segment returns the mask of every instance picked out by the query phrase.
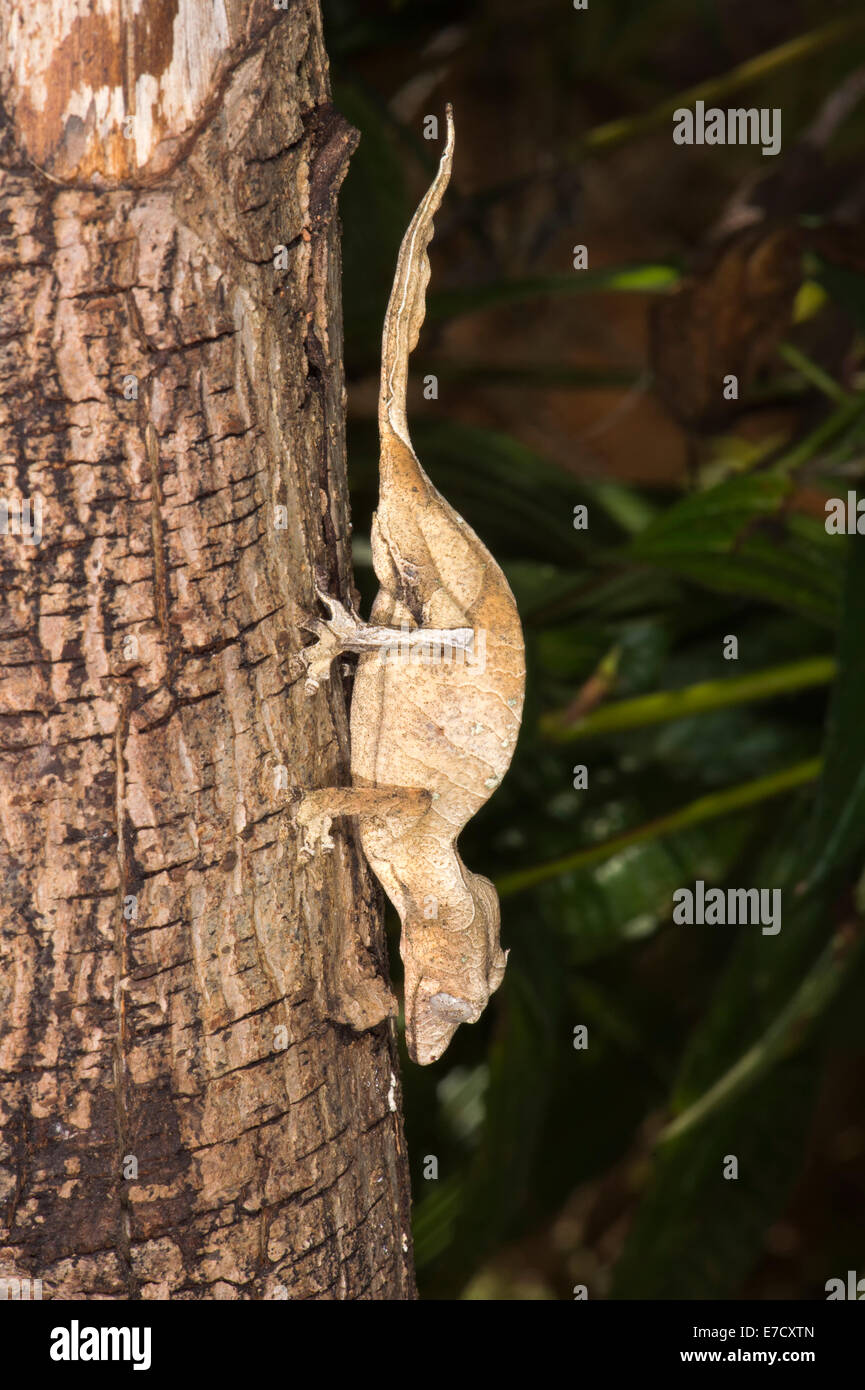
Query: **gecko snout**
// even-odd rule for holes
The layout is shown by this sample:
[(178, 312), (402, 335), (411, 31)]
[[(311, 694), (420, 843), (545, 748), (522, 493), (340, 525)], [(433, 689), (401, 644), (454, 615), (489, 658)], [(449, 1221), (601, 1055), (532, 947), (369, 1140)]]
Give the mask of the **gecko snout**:
[[(508, 953), (502, 950), (499, 940), (500, 916), (498, 898), (492, 883), (481, 875), (472, 874), (460, 864), (472, 915), (467, 926), (455, 926), (452, 914), (441, 914), (434, 927), (415, 912), (407, 913), (404, 925), (404, 941), (401, 945), (405, 967), (406, 1044), (412, 1060), (423, 1066), (440, 1058), (460, 1024), (478, 1021), (491, 994), (502, 984)], [(459, 906), (465, 912), (465, 901)]]
[(469, 971), (464, 977), (438, 978), (427, 976), (413, 982), (410, 967), (406, 975), (406, 1043), (411, 1059), (421, 1065), (427, 1065), (442, 1056), (460, 1024), (477, 1022), (483, 1012), (489, 996), (499, 985), (503, 976), (505, 956), (502, 952), (500, 961), (494, 961), (492, 970), (482, 968)]

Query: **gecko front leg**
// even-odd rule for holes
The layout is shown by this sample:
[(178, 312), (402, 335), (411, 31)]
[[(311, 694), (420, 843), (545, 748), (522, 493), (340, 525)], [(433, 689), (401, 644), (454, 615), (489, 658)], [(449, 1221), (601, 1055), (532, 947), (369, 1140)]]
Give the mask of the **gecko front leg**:
[(377, 786), (316, 789), (304, 792), (295, 812), (295, 820), (303, 832), (299, 853), (301, 858), (311, 858), (317, 850), (327, 853), (335, 847), (329, 831), (334, 818), (353, 815), (369, 820), (380, 819), (389, 825), (395, 822), (410, 824), (426, 812), (432, 803), (431, 793), (424, 789)]
[(470, 653), (473, 649), (475, 631), (471, 628), (437, 629), (433, 628), (395, 628), (365, 623), (335, 598), (316, 588), (316, 593), (329, 612), (328, 619), (308, 619), (304, 624), (318, 639), (300, 654), (307, 672), (305, 687), (308, 694), (315, 693), (322, 681), (329, 679), (331, 664), (336, 657), (345, 652), (365, 653), (379, 651), (383, 657), (394, 655), (410, 660), (426, 651), (443, 651)]

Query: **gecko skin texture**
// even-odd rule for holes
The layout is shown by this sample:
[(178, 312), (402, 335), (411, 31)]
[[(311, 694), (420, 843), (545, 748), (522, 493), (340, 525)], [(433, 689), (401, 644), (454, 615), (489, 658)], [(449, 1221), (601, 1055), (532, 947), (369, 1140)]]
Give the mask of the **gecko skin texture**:
[[(459, 833), (498, 787), (511, 761), (520, 728), (525, 686), (524, 642), (515, 600), (500, 568), (480, 540), (430, 482), (412, 448), (406, 420), (407, 364), (423, 323), (433, 221), (450, 175), (455, 140), (451, 108), (447, 110), (447, 143), (436, 175), (403, 239), (384, 327), (379, 418), (381, 447), (379, 504), (372, 525), (372, 561), (380, 585), (368, 625), (324, 593), (318, 593), (331, 616), (306, 624), (319, 640), (303, 651), (309, 693), (328, 677), (331, 660), (345, 650), (359, 652), (350, 716), (352, 787), (306, 792), (296, 813), (304, 854), (332, 847), (331, 820), (355, 814), (364, 854), (399, 915), (405, 978), (406, 1042), (411, 1059), (423, 1065), (439, 1059), (460, 1023), (476, 1021), (505, 974), (506, 954), (499, 945), (500, 905), (491, 881), (466, 869), (455, 846)], [(402, 649), (383, 656), (382, 646), (402, 641)], [(450, 640), (452, 650), (434, 644)]]

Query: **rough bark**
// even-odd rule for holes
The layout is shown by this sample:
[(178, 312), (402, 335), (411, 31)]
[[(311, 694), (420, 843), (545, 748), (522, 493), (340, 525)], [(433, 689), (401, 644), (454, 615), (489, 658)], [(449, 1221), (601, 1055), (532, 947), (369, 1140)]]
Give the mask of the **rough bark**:
[[(129, 0), (17, 0), (3, 40), (0, 166), (0, 491), (11, 517), (0, 539), (0, 929), (4, 962), (0, 976), (0, 1275), (42, 1278), (45, 1298), (411, 1298), (408, 1186), (379, 895), (349, 831), (332, 855), (300, 868), (288, 809), (292, 788), (347, 782), (347, 706), (339, 679), (308, 700), (296, 659), (317, 578), (345, 598), (351, 591), (345, 471), (336, 193), (356, 137), (331, 106), (317, 0), (276, 11), (269, 1), (165, 0), (139, 8)], [(18, 500), (42, 498), (41, 540), (15, 526)]]

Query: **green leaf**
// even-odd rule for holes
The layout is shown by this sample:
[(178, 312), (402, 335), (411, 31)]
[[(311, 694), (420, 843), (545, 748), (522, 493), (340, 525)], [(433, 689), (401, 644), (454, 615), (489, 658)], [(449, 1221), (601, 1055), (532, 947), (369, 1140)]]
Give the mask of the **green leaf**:
[(428, 300), (428, 318), (432, 321), (448, 319), (490, 308), (550, 297), (565, 297), (594, 292), (665, 292), (678, 284), (680, 277), (679, 269), (671, 264), (650, 263), (627, 266), (523, 278), (430, 293)]
[[(829, 1022), (829, 1007), (861, 954), (857, 938), (843, 930), (820, 951), (817, 944), (825, 937), (826, 906), (815, 898), (795, 900), (789, 889), (796, 875), (802, 829), (802, 813), (794, 806), (783, 819), (775, 846), (752, 869), (752, 883), (783, 887), (782, 929), (776, 936), (764, 936), (757, 927), (742, 927), (712, 1004), (689, 1043), (673, 1094), (674, 1120), (664, 1134), (638, 1214), (616, 1273), (613, 1297), (730, 1298), (760, 1250), (765, 1229), (780, 1212), (802, 1162), (803, 1144), (821, 1070), (820, 1063)], [(738, 1158), (738, 1180), (724, 1180), (721, 1169), (728, 1154)]]
[(839, 307), (855, 321), (860, 329), (865, 329), (865, 276), (846, 268), (829, 262), (818, 256), (816, 258), (819, 268), (816, 278)]
[(682, 557), (686, 560), (707, 551), (714, 555), (726, 555), (731, 551), (745, 526), (762, 518), (776, 515), (791, 492), (789, 479), (770, 474), (752, 474), (747, 476), (730, 478), (710, 489), (687, 496), (666, 511), (634, 542), (634, 550), (639, 555), (659, 559)]
[(676, 1117), (661, 1136), (662, 1142), (669, 1142), (705, 1120), (709, 1114), (729, 1104), (732, 1099), (751, 1086), (777, 1063), (802, 1045), (813, 1022), (819, 1018), (836, 995), (848, 972), (852, 958), (861, 943), (843, 929), (829, 944), (788, 1002), (772, 1021), (765, 1032), (722, 1077), (695, 1099), (690, 1107)]
[[(803, 1151), (819, 1073), (813, 1059), (797, 1058), (770, 1074), (752, 1091), (696, 1129), (667, 1146), (656, 1161), (650, 1182), (616, 1268), (610, 1298), (700, 1299), (733, 1298), (761, 1250), (766, 1229), (783, 1210), (803, 1163)], [(738, 1179), (725, 1179), (723, 1175), (727, 1155), (738, 1159)]]
[(729, 819), (709, 829), (698, 827), (663, 840), (628, 847), (594, 868), (540, 886), (534, 897), (541, 922), (567, 937), (570, 963), (581, 966), (653, 934), (669, 918), (673, 891), (684, 882), (700, 878), (710, 882), (723, 881), (755, 827), (753, 817), (743, 816)]
[(781, 666), (718, 680), (701, 682), (684, 689), (663, 691), (608, 703), (575, 722), (566, 723), (564, 711), (553, 712), (542, 719), (541, 730), (553, 742), (570, 742), (671, 721), (751, 702), (774, 698), (833, 681), (838, 666), (831, 657), (815, 656)]
[(818, 789), (810, 853), (811, 864), (803, 889), (812, 889), (836, 871), (848, 867), (860, 868), (865, 856), (865, 718), (863, 714), (863, 692), (865, 688), (865, 539), (855, 536), (848, 539), (846, 576), (838, 650), (839, 674), (831, 702), (826, 734), (824, 766)]
[(672, 1097), (672, 1110), (677, 1115), (697, 1103), (749, 1050), (764, 1041), (811, 968), (825, 936), (825, 912), (816, 899), (796, 898), (792, 891), (798, 865), (801, 839), (810, 809), (800, 801), (781, 815), (776, 842), (751, 865), (750, 881), (756, 885), (782, 888), (782, 929), (776, 936), (764, 936), (758, 927), (742, 927), (739, 932), (712, 1001), (687, 1046)]
[(484, 1254), (513, 1229), (529, 1191), (529, 1176), (545, 1110), (565, 994), (565, 975), (554, 955), (527, 932), (520, 943), (519, 968), (509, 969), (494, 1002), (498, 1025), (492, 1044), (488, 1046), (489, 1078), (484, 1097), (484, 1121), (473, 1155), (458, 1184), (449, 1183), (446, 1197), (433, 1191), (418, 1204), (414, 1221), (416, 1265), (421, 1270), (447, 1249), (447, 1282), (450, 1293), (465, 1283)]
[(840, 580), (837, 555), (823, 527), (807, 518), (795, 515), (782, 519), (780, 512), (793, 487), (789, 479), (774, 473), (731, 478), (711, 489), (681, 500), (634, 541), (631, 549), (635, 558), (671, 571), (714, 591), (744, 595), (790, 608), (820, 624), (829, 626), (836, 622)]
[(448, 1249), (453, 1240), (454, 1230), (462, 1199), (462, 1178), (455, 1175), (430, 1184), (427, 1194), (415, 1206), (412, 1225), (415, 1267), (420, 1270), (431, 1264)]
[[(528, 362), (520, 364), (441, 359), (429, 357), (424, 362), (425, 369), (442, 381), (468, 382), (479, 385), (511, 386), (528, 389), (570, 388), (586, 390), (633, 388), (642, 381), (644, 374), (632, 368), (615, 366), (603, 367), (574, 367), (551, 361)], [(628, 493), (634, 504), (638, 504), (637, 494)]]
[[(592, 505), (592, 493), (568, 475), (510, 437), (488, 429), (470, 427), (446, 420), (420, 419), (412, 423), (411, 432), (415, 449), (433, 483), (465, 518), (500, 562), (532, 559), (581, 573), (589, 556), (598, 553), (600, 546), (620, 543), (624, 531), (607, 507), (598, 505), (593, 512), (590, 532), (574, 530), (574, 505)], [(378, 490), (378, 447), (374, 429), (354, 424), (349, 437), (350, 479), (354, 507), (362, 515), (372, 513)]]
[(514, 870), (497, 878), (496, 885), (500, 897), (504, 898), (570, 872), (602, 862), (632, 845), (651, 841), (751, 806), (799, 787), (815, 779), (819, 771), (819, 759), (808, 759), (791, 767), (699, 798), (673, 812), (655, 819), (604, 842), (538, 865)]

